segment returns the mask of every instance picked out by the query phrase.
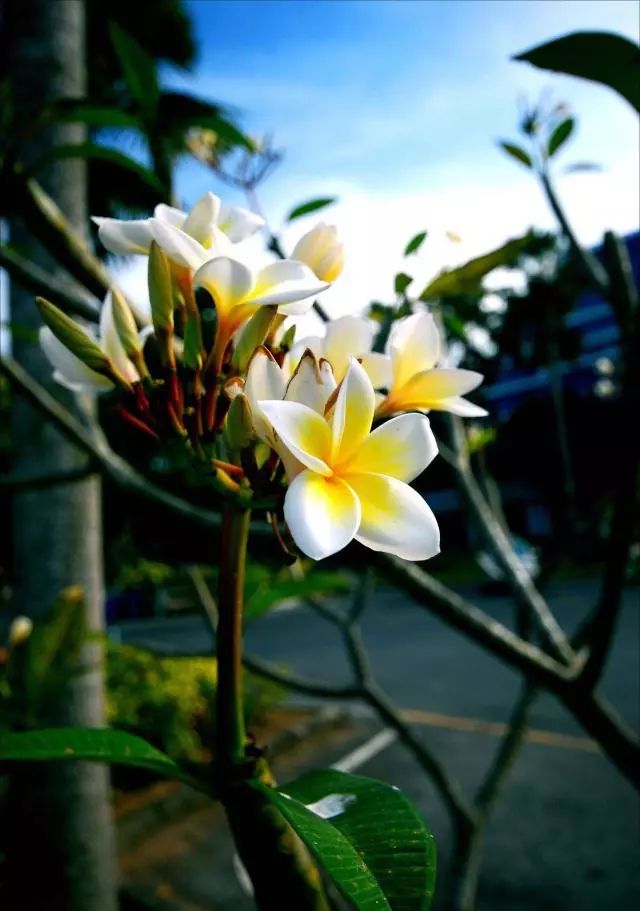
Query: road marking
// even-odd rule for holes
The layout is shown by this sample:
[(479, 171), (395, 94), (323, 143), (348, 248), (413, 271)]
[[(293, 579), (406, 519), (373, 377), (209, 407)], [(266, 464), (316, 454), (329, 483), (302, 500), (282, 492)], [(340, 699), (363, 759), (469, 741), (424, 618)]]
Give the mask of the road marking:
[(372, 737), (359, 747), (352, 751), (332, 765), (332, 768), (344, 772), (349, 772), (354, 770), (363, 765), (381, 752), (388, 746), (397, 739), (397, 733), (393, 730), (389, 728), (385, 728)]
[[(418, 709), (403, 709), (400, 714), (403, 720), (415, 724), (441, 728), (454, 731), (487, 734), (496, 737), (503, 737), (508, 728), (508, 724), (480, 719), (429, 712)], [(595, 753), (601, 752), (597, 743), (589, 738), (532, 728), (526, 731), (524, 737), (526, 741), (552, 747)]]

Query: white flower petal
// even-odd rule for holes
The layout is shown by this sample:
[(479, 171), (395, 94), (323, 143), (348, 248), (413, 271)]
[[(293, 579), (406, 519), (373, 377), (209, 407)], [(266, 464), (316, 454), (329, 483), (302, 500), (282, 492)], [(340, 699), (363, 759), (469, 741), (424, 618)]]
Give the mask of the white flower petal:
[(437, 410), (443, 410), (462, 417), (485, 417), (489, 414), (487, 410), (470, 402), (466, 399), (460, 396), (454, 396), (443, 400), (439, 404)]
[[(302, 263), (291, 260), (281, 260), (265, 267), (258, 272), (251, 298), (252, 303), (275, 305), (286, 305), (300, 302), (320, 293), (328, 287), (328, 283), (320, 282), (309, 268)], [(293, 313), (291, 309), (282, 308), (282, 312)], [(304, 306), (309, 310), (310, 303)]]
[(203, 247), (207, 248), (211, 245), (212, 229), (217, 223), (221, 202), (219, 198), (208, 191), (196, 202), (190, 211), (181, 229), (200, 243)]
[(352, 358), (337, 395), (331, 418), (331, 457), (334, 462), (344, 463), (357, 451), (370, 433), (374, 410), (375, 396), (372, 384), (362, 366)]
[(258, 436), (273, 446), (275, 442), (275, 436), (273, 432), (271, 423), (263, 412), (259, 404), (260, 400), (278, 400), (284, 398), (285, 386), (285, 381), (282, 371), (269, 351), (264, 348), (258, 348), (252, 358), (248, 368), (244, 390), (249, 402), (252, 412), (255, 430)]
[(427, 417), (417, 412), (398, 416), (383, 424), (370, 434), (342, 471), (361, 473), (373, 473), (387, 475), (407, 483), (413, 480), (426, 469), (438, 453), (437, 444)]
[(336, 384), (331, 367), (327, 361), (318, 362), (313, 354), (308, 350), (300, 360), (297, 367), (290, 380), (286, 390), (285, 399), (291, 401), (295, 401), (308, 406), (322, 416), (328, 399), (336, 387)]
[(374, 550), (387, 552), (407, 560), (426, 560), (440, 552), (440, 537), (438, 525), (430, 508), (419, 493), (408, 485), (394, 478), (376, 474), (349, 475), (344, 478), (360, 499), (362, 518), (355, 539)]
[(242, 207), (238, 207), (223, 203), (217, 220), (218, 227), (226, 234), (233, 243), (239, 242), (252, 235), (258, 230), (264, 226), (264, 219), (260, 216)]
[(327, 461), (330, 455), (331, 437), (329, 426), (325, 419), (310, 408), (300, 403), (289, 401), (261, 401), (257, 403), (271, 423), (275, 432), (285, 446), (303, 465), (324, 476), (330, 476), (333, 472), (328, 466)]
[(160, 220), (165, 222), (177, 228), (183, 229), (187, 216), (185, 212), (175, 207), (160, 203), (154, 207), (154, 216)]
[(243, 264), (227, 257), (217, 257), (208, 261), (194, 273), (193, 282), (194, 287), (205, 287), (212, 296), (221, 317), (247, 297), (253, 285), (253, 277), (250, 270)]
[(101, 242), (108, 251), (117, 255), (148, 254), (152, 238), (151, 219), (122, 220), (95, 216), (91, 219), (98, 227), (98, 235)]
[(370, 352), (375, 332), (373, 325), (366, 319), (354, 316), (346, 316), (330, 321), (327, 325), (323, 352), (323, 356), (329, 360), (333, 367), (336, 377), (339, 381), (344, 375), (348, 367), (350, 357), (359, 357)]
[(436, 368), (414, 375), (408, 382), (398, 389), (394, 387), (392, 398), (401, 408), (407, 410), (424, 408), (429, 409), (446, 410), (442, 403), (446, 400), (463, 395), (478, 387), (483, 379), (482, 374), (468, 370), (452, 368)]
[(353, 538), (360, 524), (360, 507), (358, 499), (349, 486), (337, 477), (323, 477), (306, 469), (294, 479), (287, 491), (284, 504), (284, 513), (287, 524), (298, 547), (308, 556), (317, 560), (324, 558), (344, 548)]
[(371, 381), (374, 389), (387, 388), (391, 387), (392, 377), (392, 368), (390, 356), (375, 352), (371, 352), (360, 357), (361, 362)]
[(393, 388), (396, 389), (404, 384), (417, 373), (433, 368), (438, 361), (440, 354), (440, 335), (433, 316), (425, 312), (419, 312), (400, 320), (393, 325), (388, 342), (387, 350), (392, 359), (393, 377)]
[(191, 270), (195, 271), (211, 258), (211, 254), (199, 243), (183, 231), (166, 222), (154, 218), (150, 220), (153, 237), (169, 258), (177, 264)]
[(53, 377), (58, 383), (75, 392), (85, 392), (97, 394), (107, 391), (113, 387), (113, 383), (107, 378), (93, 371), (63, 345), (54, 335), (48, 327), (44, 326), (39, 329), (39, 340), (42, 350), (54, 369)]

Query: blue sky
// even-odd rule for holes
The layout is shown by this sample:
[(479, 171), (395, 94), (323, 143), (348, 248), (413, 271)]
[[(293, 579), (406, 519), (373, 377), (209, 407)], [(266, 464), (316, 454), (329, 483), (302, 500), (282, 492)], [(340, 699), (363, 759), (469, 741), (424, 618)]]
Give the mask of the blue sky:
[[(331, 291), (330, 310), (359, 309), (371, 296), (388, 297), (405, 241), (419, 229), (430, 229), (429, 244), (415, 270), (426, 278), (443, 267), (479, 253), (532, 225), (552, 227), (552, 220), (529, 173), (498, 151), (496, 138), (514, 138), (518, 97), (536, 99), (543, 89), (569, 105), (580, 123), (574, 141), (559, 156), (560, 164), (584, 159), (600, 163), (602, 172), (561, 178), (560, 188), (579, 235), (587, 243), (595, 243), (606, 227), (627, 231), (636, 228), (638, 203), (638, 121), (629, 105), (605, 88), (568, 77), (555, 76), (509, 60), (511, 55), (568, 31), (596, 29), (615, 31), (638, 40), (638, 4), (633, 0), (294, 0), (190, 0), (189, 5), (201, 54), (191, 74), (166, 71), (166, 83), (235, 106), (247, 131), (259, 135), (270, 131), (286, 160), (261, 190), (262, 205), (276, 228), (292, 205), (317, 195), (337, 195), (341, 201), (321, 217), (336, 223), (345, 237), (349, 259), (343, 280)], [(188, 204), (208, 188), (239, 202), (238, 192), (220, 186), (205, 169), (193, 162), (179, 169), (178, 192)], [(291, 244), (311, 220), (286, 230), (285, 239)], [(460, 235), (463, 242), (454, 245), (445, 237), (447, 229)]]

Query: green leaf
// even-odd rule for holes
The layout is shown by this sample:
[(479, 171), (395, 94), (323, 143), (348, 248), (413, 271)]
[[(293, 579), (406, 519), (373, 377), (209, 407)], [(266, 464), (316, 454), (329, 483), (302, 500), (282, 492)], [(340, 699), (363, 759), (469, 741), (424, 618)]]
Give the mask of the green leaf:
[(433, 837), (417, 811), (398, 789), (382, 782), (333, 770), (311, 772), (290, 784), (275, 790), (260, 784), (255, 785), (284, 816), (331, 878), (341, 893), (359, 911), (427, 911), (431, 904), (435, 885), (436, 855)]
[(426, 286), (419, 298), (422, 301), (428, 301), (438, 297), (462, 293), (475, 290), (482, 279), (495, 268), (512, 266), (516, 264), (519, 256), (531, 243), (534, 235), (528, 234), (522, 237), (511, 240), (500, 247), (482, 256), (475, 258), (456, 268), (444, 271)]
[(533, 162), (529, 154), (525, 150), (518, 146), (509, 142), (504, 141), (500, 141), (498, 143), (505, 152), (529, 168), (532, 168)]
[(514, 60), (525, 61), (539, 68), (576, 76), (603, 84), (615, 90), (627, 100), (636, 110), (640, 112), (640, 49), (638, 45), (624, 37), (613, 33), (593, 31), (571, 33), (514, 56)]
[(125, 732), (110, 729), (62, 727), (24, 732), (10, 733), (0, 738), (0, 767), (9, 762), (58, 761), (79, 760), (136, 767), (179, 780), (199, 790), (211, 793), (213, 789), (193, 777), (169, 757), (141, 738)]
[(262, 581), (248, 597), (245, 606), (245, 617), (250, 620), (258, 618), (283, 601), (289, 599), (299, 599), (344, 594), (350, 590), (349, 580), (341, 573), (323, 570), (313, 570), (301, 578), (274, 578), (270, 576)]
[(125, 81), (132, 97), (137, 103), (147, 121), (155, 121), (160, 93), (155, 61), (139, 44), (133, 37), (114, 22), (110, 21), (108, 26), (113, 47), (119, 61)]
[(394, 289), (396, 294), (404, 294), (406, 290), (413, 280), (413, 277), (405, 273), (401, 272), (394, 276)]
[(52, 105), (49, 111), (49, 117), (58, 122), (65, 122), (82, 123), (92, 128), (118, 127), (140, 129), (141, 123), (138, 117), (113, 106), (99, 105), (72, 99), (65, 99)]
[(332, 204), (336, 201), (336, 197), (324, 197), (311, 200), (294, 208), (287, 217), (286, 221), (291, 221), (326, 207)]
[(153, 172), (133, 159), (113, 148), (96, 144), (96, 143), (87, 142), (74, 144), (62, 144), (55, 147), (35, 162), (32, 168), (34, 172), (56, 160), (68, 158), (82, 158), (88, 160), (95, 160), (107, 162), (132, 172), (147, 185), (158, 192), (163, 192), (162, 185)]
[(574, 118), (566, 118), (554, 128), (549, 139), (547, 150), (547, 155), (550, 159), (568, 139), (574, 130), (575, 122)]
[(404, 256), (408, 256), (418, 251), (422, 245), (427, 236), (427, 231), (423, 231), (418, 233), (409, 241), (404, 250)]

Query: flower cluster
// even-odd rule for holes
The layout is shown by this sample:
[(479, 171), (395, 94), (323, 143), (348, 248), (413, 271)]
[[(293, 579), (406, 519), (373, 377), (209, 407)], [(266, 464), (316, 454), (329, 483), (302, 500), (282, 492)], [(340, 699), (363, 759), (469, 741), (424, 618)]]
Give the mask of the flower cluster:
[(439, 532), (435, 518), (423, 497), (409, 485), (435, 458), (438, 448), (425, 412), (443, 410), (467, 417), (487, 413), (462, 397), (482, 382), (480, 373), (441, 366), (440, 332), (433, 316), (424, 309), (394, 323), (384, 352), (375, 351), (375, 326), (367, 319), (346, 315), (327, 323), (325, 335), (295, 339), (295, 325), (286, 329), (285, 318), (305, 313), (342, 270), (343, 251), (334, 227), (320, 224), (298, 241), (292, 257), (257, 267), (241, 242), (263, 225), (261, 218), (243, 209), (224, 205), (209, 192), (187, 213), (162, 204), (145, 221), (96, 218), (101, 242), (111, 253), (148, 255), (150, 325), (142, 325), (119, 290), (112, 288), (103, 305), (98, 334), (92, 334), (45, 300), (38, 301), (45, 324), (40, 334), (42, 348), (55, 369), (54, 378), (74, 391), (100, 393), (115, 389), (114, 408), (134, 430), (158, 441), (179, 436), (222, 494), (270, 510), (275, 528), (280, 515), (299, 550), (317, 560), (338, 552), (354, 539), (375, 550), (389, 552), (410, 560), (424, 560), (439, 552)]

